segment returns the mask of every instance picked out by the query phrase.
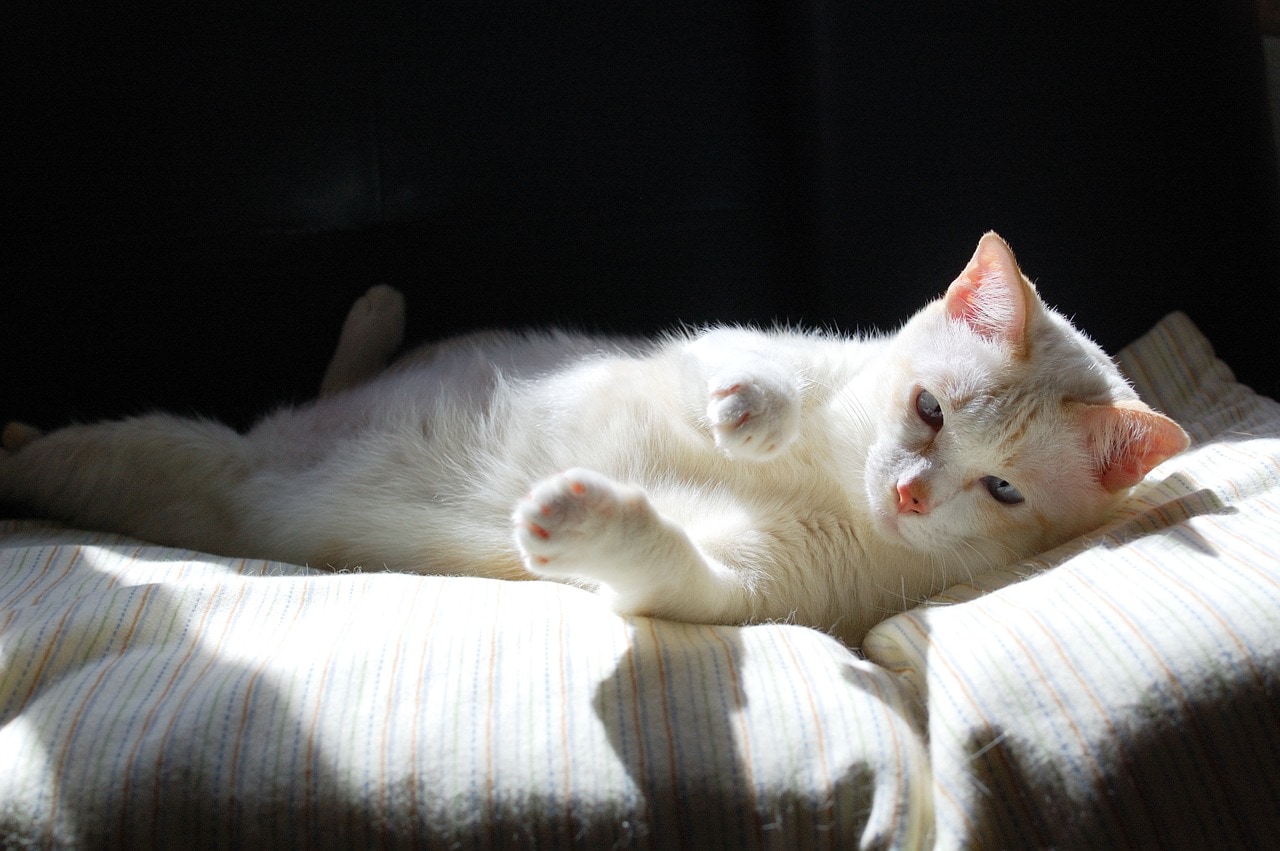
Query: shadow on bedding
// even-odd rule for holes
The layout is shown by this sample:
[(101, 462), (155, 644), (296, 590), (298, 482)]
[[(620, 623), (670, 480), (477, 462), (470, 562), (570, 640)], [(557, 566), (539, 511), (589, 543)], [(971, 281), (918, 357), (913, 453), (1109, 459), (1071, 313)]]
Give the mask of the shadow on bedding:
[(1275, 682), (1262, 682), (1244, 669), (1218, 683), (1189, 683), (1188, 699), (1178, 707), (1119, 720), (1108, 735), (1089, 742), (1089, 752), (1072, 755), (1073, 762), (1044, 750), (1042, 742), (995, 729), (975, 730), (968, 745), (970, 784), (984, 791), (983, 805), (975, 808), (970, 841), (974, 847), (1013, 848), (1149, 848), (1270, 847), (1280, 829), (1280, 753), (1277, 749), (1280, 714)]
[(1217, 550), (1207, 539), (1186, 522), (1196, 517), (1233, 515), (1239, 510), (1228, 503), (1216, 492), (1208, 488), (1200, 488), (1180, 495), (1161, 499), (1153, 495), (1153, 502), (1139, 509), (1135, 515), (1108, 528), (1097, 542), (1109, 548), (1119, 548), (1147, 535), (1160, 534), (1179, 545), (1188, 547), (1206, 556), (1217, 556)]
[(747, 700), (740, 681), (744, 650), (737, 628), (707, 627), (632, 617), (630, 643), (613, 673), (597, 687), (593, 707), (621, 764), (625, 767), (634, 791), (625, 804), (632, 814), (618, 826), (617, 842), (623, 847), (637, 843), (654, 847), (759, 847), (764, 824), (754, 805), (750, 771), (739, 755), (740, 741), (734, 726)]
[(632, 642), (612, 673), (597, 688), (593, 707), (635, 792), (629, 802), (632, 813), (617, 843), (665, 848), (860, 847), (868, 831), (889, 837), (909, 819), (905, 812), (882, 817), (878, 809), (892, 810), (901, 790), (885, 788), (883, 754), (869, 743), (878, 733), (851, 729), (850, 725), (876, 727), (887, 698), (875, 684), (858, 682), (856, 690), (847, 688), (848, 677), (878, 678), (879, 687), (891, 689), (887, 672), (850, 671), (855, 657), (828, 636), (797, 626), (720, 627), (681, 624), (637, 618), (631, 620)]
[[(21, 565), (29, 585), (40, 573), (56, 572), (56, 586), (0, 613), (0, 670), (6, 683), (0, 702), (0, 749), (6, 764), (0, 780), (0, 847), (184, 848), (239, 847), (412, 847), (416, 828), (394, 804), (395, 789), (345, 788), (352, 773), (333, 763), (303, 697), (280, 684), (268, 668), (269, 657), (224, 651), (221, 643), (254, 613), (241, 611), (246, 583), (298, 582), (267, 577), (247, 577), (242, 581), (120, 585), (77, 546), (40, 551), (41, 559)], [(129, 557), (135, 548), (114, 552), (108, 546), (101, 557)]]

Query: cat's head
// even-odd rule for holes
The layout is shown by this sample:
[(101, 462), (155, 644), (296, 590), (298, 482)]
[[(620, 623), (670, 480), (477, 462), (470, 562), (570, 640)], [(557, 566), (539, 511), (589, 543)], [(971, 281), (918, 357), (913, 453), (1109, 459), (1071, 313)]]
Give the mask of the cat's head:
[(1158, 464), (1186, 447), (1189, 439), (1178, 425), (1141, 402), (1104, 351), (1042, 301), (1018, 266), (1006, 242), (989, 232), (980, 242), (972, 259), (944, 296), (917, 313), (892, 340), (888, 367), (877, 379), (876, 438), (866, 460), (865, 487), (880, 533), (890, 540), (971, 568), (1009, 563), (1057, 545), (1102, 523), (1119, 498)]

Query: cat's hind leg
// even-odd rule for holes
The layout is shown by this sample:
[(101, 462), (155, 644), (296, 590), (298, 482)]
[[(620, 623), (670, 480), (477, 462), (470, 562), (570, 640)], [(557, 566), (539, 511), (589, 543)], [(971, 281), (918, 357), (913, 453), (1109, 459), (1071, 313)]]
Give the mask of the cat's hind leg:
[(689, 622), (738, 623), (749, 619), (751, 590), (743, 577), (704, 555), (679, 525), (658, 513), (642, 489), (618, 483), (591, 470), (573, 469), (539, 482), (514, 511), (515, 539), (529, 571), (548, 578), (581, 580), (598, 587), (619, 613), (648, 615)]
[(337, 345), (320, 385), (320, 396), (327, 396), (360, 384), (375, 376), (385, 368), (390, 357), (399, 349), (403, 339), (405, 319), (405, 301), (402, 294), (390, 286), (381, 284), (375, 286), (354, 302), (344, 322)]
[(118, 421), (69, 426), (40, 436), (19, 425), (4, 428), (5, 451), (0, 452), (0, 501), (85, 527), (130, 534), (157, 542), (224, 552), (239, 542), (242, 509), (237, 499), (237, 489), (255, 465), (255, 451), (241, 435), (218, 423), (157, 414)]

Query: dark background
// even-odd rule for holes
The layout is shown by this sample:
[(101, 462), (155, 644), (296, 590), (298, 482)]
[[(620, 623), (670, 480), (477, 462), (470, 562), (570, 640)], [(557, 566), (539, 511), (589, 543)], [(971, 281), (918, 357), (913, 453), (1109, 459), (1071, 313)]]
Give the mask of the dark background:
[(891, 328), (947, 286), (987, 228), (1006, 236), (1041, 292), (1113, 352), (1174, 308), (1187, 310), (1246, 382), (1276, 396), (1280, 275), (1276, 175), (1253, 5), (1246, 0), (1088, 4), (865, 2), (434, 2), (430, 0), (100, 4), (11, 0), (1, 10), (8, 246), (1, 266), (0, 416), (50, 425), (159, 407), (219, 416), (243, 425), (271, 405), (313, 393), (349, 303), (374, 282), (389, 282), (408, 293), (411, 339), (429, 339), (476, 327), (559, 323), (600, 330), (651, 331), (681, 322), (782, 320), (850, 329)]

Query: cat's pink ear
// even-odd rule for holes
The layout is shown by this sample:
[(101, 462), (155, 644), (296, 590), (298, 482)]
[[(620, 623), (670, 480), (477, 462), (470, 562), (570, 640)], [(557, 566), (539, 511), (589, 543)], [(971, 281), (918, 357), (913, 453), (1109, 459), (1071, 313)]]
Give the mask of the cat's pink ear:
[(1023, 276), (1007, 243), (994, 232), (988, 232), (980, 241), (972, 258), (958, 278), (950, 285), (944, 297), (945, 308), (950, 319), (963, 322), (982, 337), (1005, 344), (1020, 351), (1025, 338), (1029, 312), (1037, 296)]
[(1189, 438), (1177, 423), (1138, 401), (1125, 401), (1109, 405), (1085, 405), (1083, 418), (1098, 480), (1106, 491), (1116, 492), (1137, 484), (1156, 465), (1184, 450), (1189, 444)]

